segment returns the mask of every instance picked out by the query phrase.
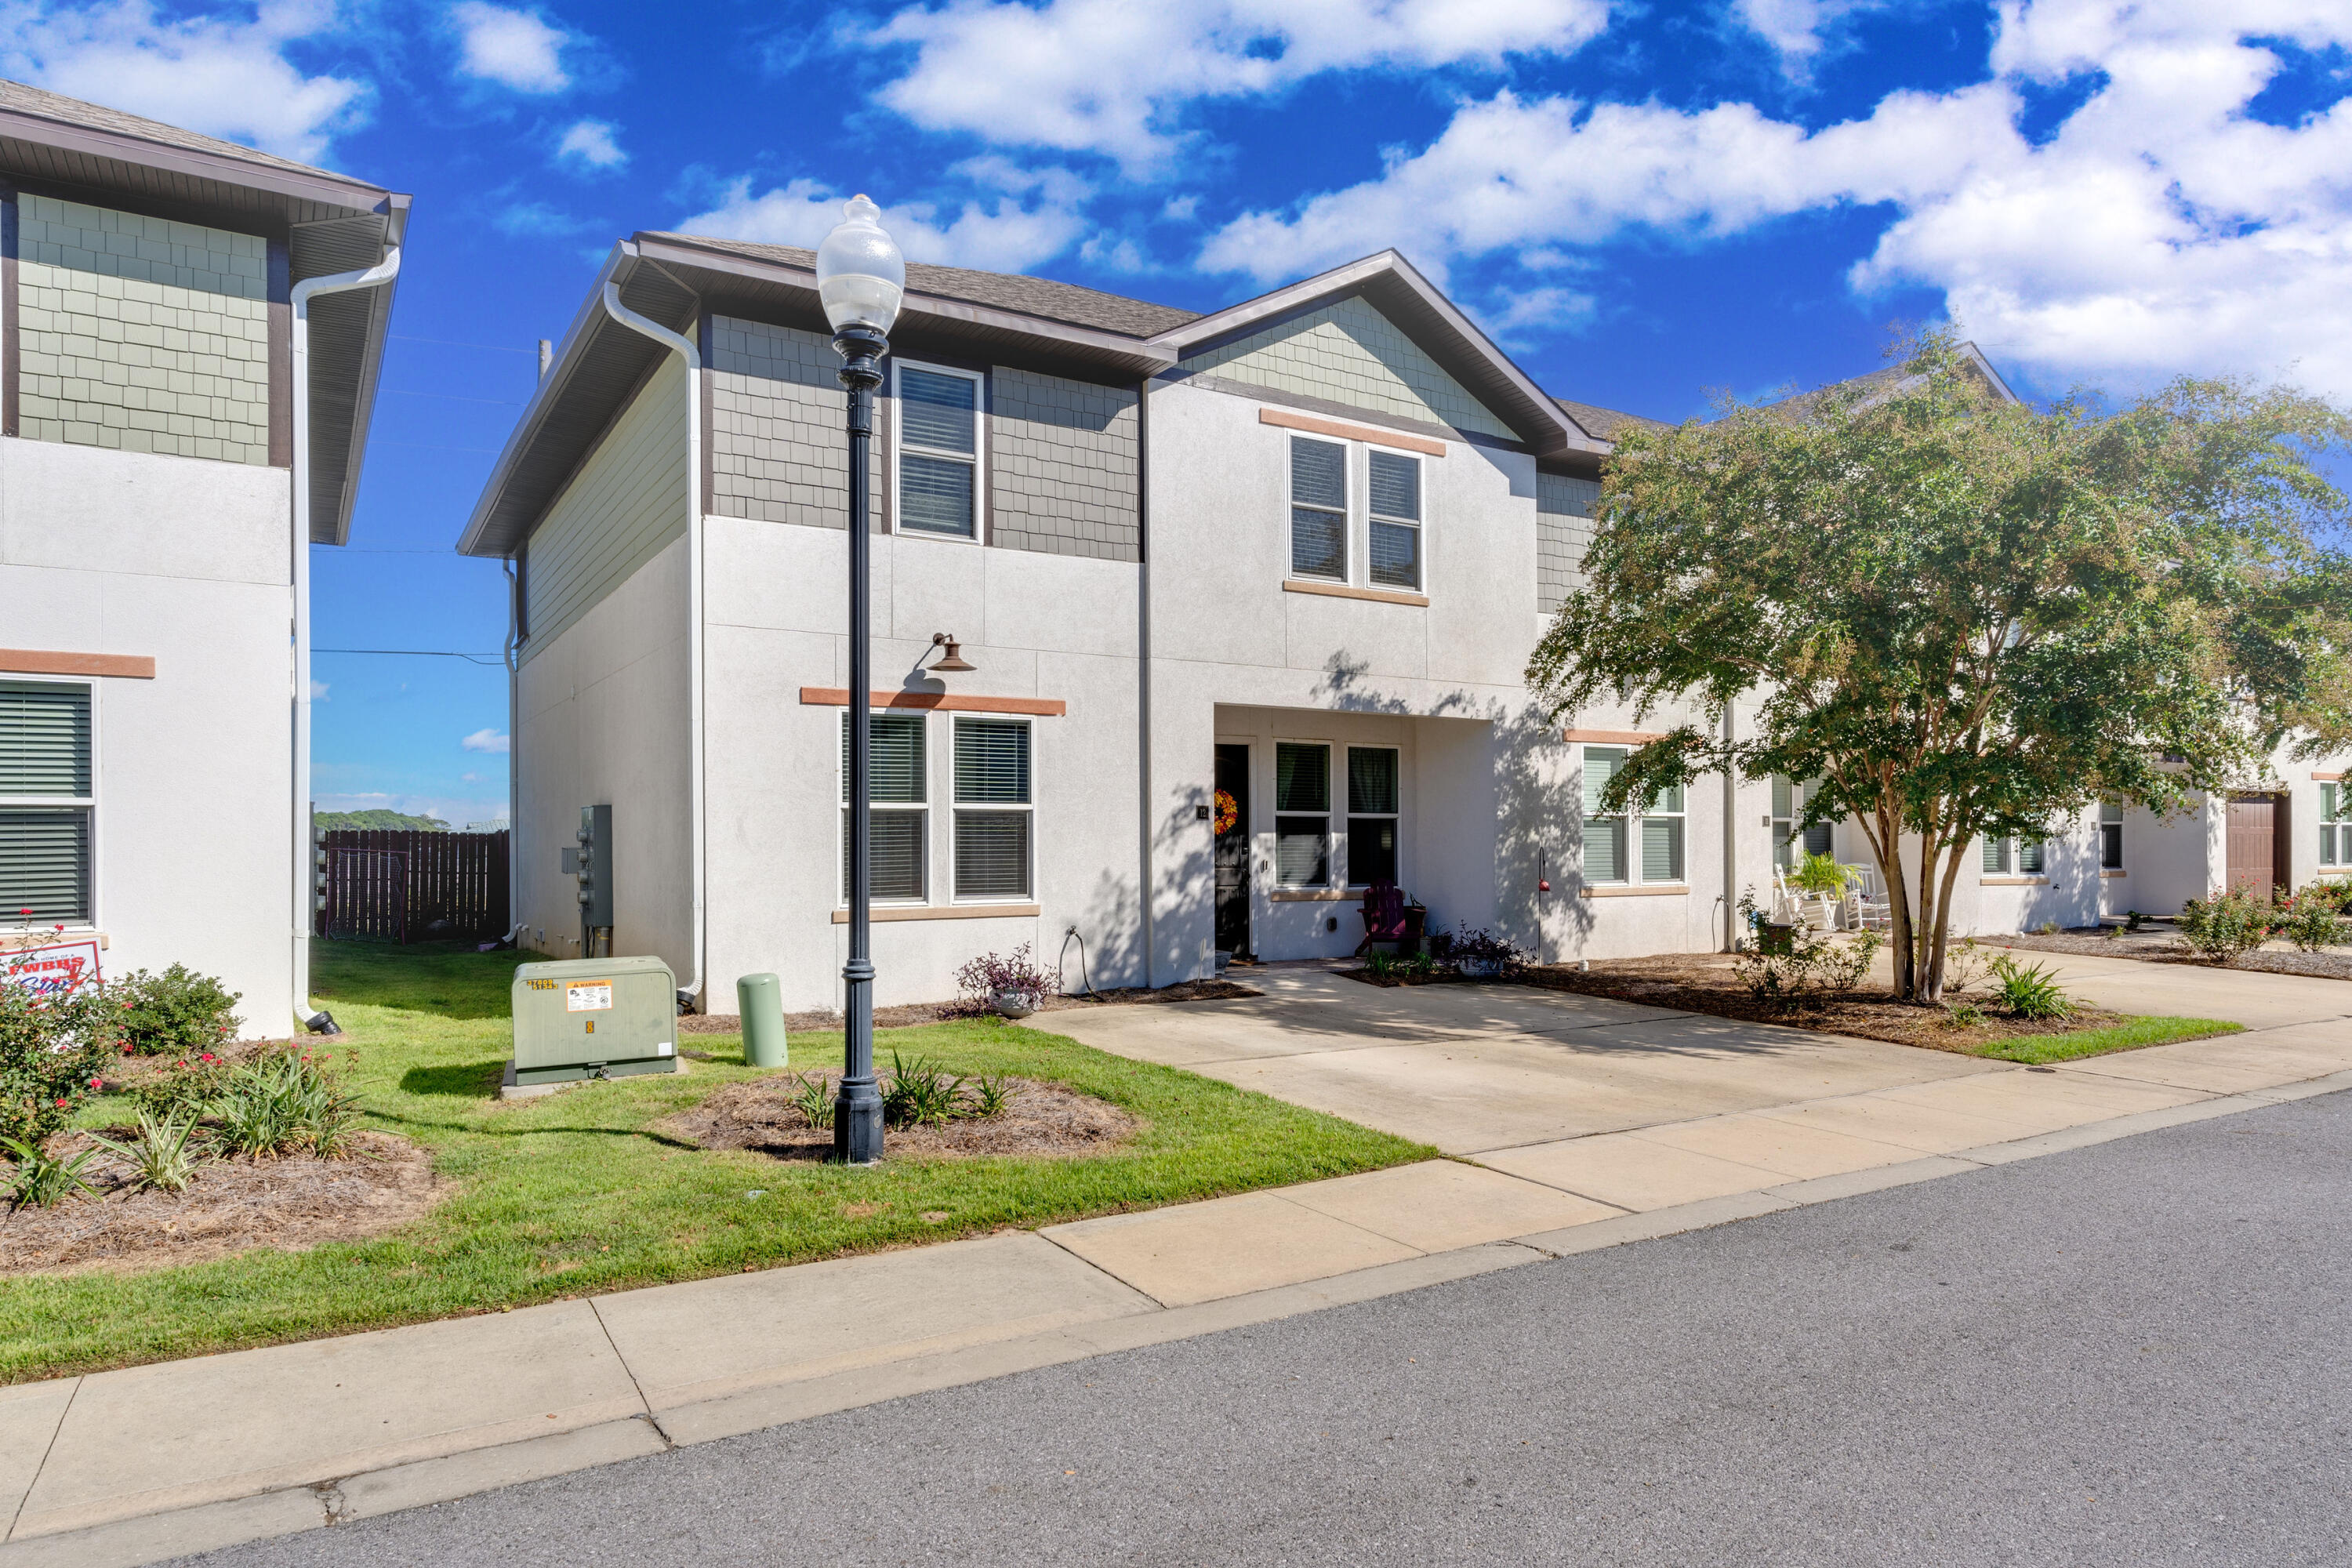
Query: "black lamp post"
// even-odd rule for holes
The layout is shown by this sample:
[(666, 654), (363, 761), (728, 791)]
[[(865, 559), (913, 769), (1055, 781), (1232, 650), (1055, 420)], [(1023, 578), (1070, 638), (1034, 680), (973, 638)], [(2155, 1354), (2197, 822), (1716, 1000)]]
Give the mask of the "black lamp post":
[(845, 204), (845, 219), (828, 235), (818, 250), (815, 268), (821, 301), (835, 333), (834, 345), (844, 363), (838, 377), (848, 393), (849, 852), (848, 857), (849, 946), (845, 969), (845, 1074), (835, 1107), (835, 1159), (853, 1164), (875, 1164), (883, 1155), (883, 1108), (874, 1070), (870, 926), (870, 540), (868, 458), (874, 391), (884, 379), (880, 367), (904, 287), (904, 259), (878, 222), (879, 209), (862, 194)]

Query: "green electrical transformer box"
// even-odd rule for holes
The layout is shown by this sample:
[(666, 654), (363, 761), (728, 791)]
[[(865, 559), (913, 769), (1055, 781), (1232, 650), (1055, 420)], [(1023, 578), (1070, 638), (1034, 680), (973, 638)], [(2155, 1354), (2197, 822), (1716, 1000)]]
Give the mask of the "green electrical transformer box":
[(658, 957), (620, 957), (526, 963), (516, 968), (511, 994), (514, 1054), (512, 1083), (521, 1086), (677, 1070), (677, 1002), (673, 971)]

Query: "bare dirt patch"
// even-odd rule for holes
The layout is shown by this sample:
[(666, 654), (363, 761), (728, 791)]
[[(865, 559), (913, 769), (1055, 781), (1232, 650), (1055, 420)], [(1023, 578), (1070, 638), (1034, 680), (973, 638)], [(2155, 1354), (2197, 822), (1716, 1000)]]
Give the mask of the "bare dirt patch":
[(1969, 1026), (1956, 1026), (1947, 1008), (1902, 1001), (1885, 989), (1867, 988), (1839, 995), (1812, 995), (1792, 1009), (1760, 1003), (1746, 990), (1728, 954), (1673, 954), (1633, 959), (1593, 961), (1587, 971), (1554, 964), (1515, 973), (1515, 983), (1730, 1018), (1857, 1037), (1962, 1054), (1976, 1054), (1987, 1046), (2016, 1037), (2067, 1035), (2124, 1023), (2126, 1016), (2082, 1005), (2066, 1020), (2032, 1021), (1995, 1012), (1980, 991), (1950, 995), (1949, 1001), (1976, 1005), (1982, 1021)]
[[(986, 1156), (1062, 1158), (1107, 1152), (1142, 1130), (1144, 1121), (1118, 1106), (1053, 1083), (1010, 1077), (1004, 1081), (1014, 1091), (1010, 1103), (1000, 1115), (891, 1129), (888, 1135), (893, 1158), (944, 1158)], [(725, 1085), (695, 1107), (655, 1123), (652, 1130), (709, 1148), (746, 1150), (781, 1159), (818, 1161), (831, 1157), (832, 1130), (812, 1127), (788, 1096), (792, 1077)], [(839, 1073), (826, 1075), (829, 1091), (837, 1091)]]
[[(135, 1272), (209, 1261), (258, 1249), (299, 1250), (326, 1242), (362, 1239), (387, 1232), (425, 1214), (445, 1194), (425, 1149), (390, 1133), (353, 1132), (350, 1157), (327, 1161), (303, 1155), (254, 1161), (237, 1159), (205, 1162), (186, 1191), (176, 1194), (133, 1188), (128, 1169), (103, 1154), (82, 1170), (102, 1195), (68, 1197), (53, 1207), (0, 1210), (0, 1276), (39, 1273)], [(72, 1134), (51, 1147), (69, 1155), (88, 1144)]]
[[(1044, 998), (1039, 1011), (1060, 1011), (1107, 1005), (1146, 1005), (1249, 998), (1264, 993), (1229, 980), (1213, 978), (1191, 981), (1159, 988), (1128, 987), (1100, 990), (1091, 995), (1059, 995)], [(964, 1000), (876, 1008), (875, 1021), (877, 1027), (907, 1027), (942, 1022), (997, 1016), (986, 1005)], [(697, 1015), (680, 1017), (678, 1026), (681, 1034), (737, 1034), (741, 1030), (739, 1015)], [(785, 1015), (787, 1033), (835, 1031), (843, 1026), (838, 1013), (813, 1011)]]

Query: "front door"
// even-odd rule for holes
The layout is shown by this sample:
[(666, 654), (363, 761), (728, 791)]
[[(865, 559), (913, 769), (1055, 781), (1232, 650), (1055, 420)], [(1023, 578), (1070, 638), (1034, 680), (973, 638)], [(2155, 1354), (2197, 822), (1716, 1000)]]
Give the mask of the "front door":
[(1213, 815), (1215, 885), (1214, 943), (1218, 950), (1234, 954), (1246, 953), (1249, 946), (1249, 745), (1220, 743), (1215, 746)]
[(2230, 889), (2245, 889), (2260, 899), (2273, 894), (2280, 844), (2277, 799), (2270, 795), (2232, 797), (2228, 803), (2226, 838), (2226, 876)]

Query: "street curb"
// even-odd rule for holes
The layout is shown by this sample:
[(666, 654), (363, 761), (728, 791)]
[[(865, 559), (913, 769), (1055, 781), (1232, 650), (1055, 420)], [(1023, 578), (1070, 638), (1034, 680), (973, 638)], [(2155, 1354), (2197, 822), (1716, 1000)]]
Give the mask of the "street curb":
[(2306, 1081), (2212, 1098), (2029, 1137), (1537, 1233), (1189, 1306), (1130, 1314), (759, 1387), (555, 1434), (452, 1453), (0, 1544), (0, 1568), (124, 1568), (400, 1511), (912, 1395), (1370, 1300), (1516, 1268), (1684, 1233), (2091, 1146), (2146, 1132), (2352, 1089), (2352, 1070)]

